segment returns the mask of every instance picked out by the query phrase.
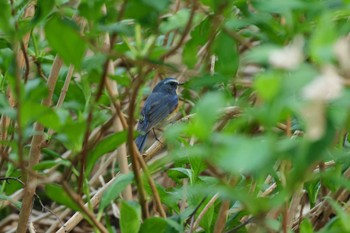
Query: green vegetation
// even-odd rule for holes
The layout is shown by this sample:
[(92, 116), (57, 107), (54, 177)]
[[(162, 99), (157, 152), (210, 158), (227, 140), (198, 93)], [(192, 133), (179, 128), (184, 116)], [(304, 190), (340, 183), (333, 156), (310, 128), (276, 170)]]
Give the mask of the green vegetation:
[[(350, 23), (350, 2), (343, 0), (268, 0), (71, 0), (0, 0), (0, 232), (86, 232), (120, 232), (124, 233), (173, 232), (243, 233), (286, 232), (314, 233), (349, 232), (350, 161), (348, 133), (350, 125)], [(135, 129), (144, 100), (158, 81), (170, 75), (185, 83), (179, 88), (180, 104), (176, 121), (163, 129), (150, 134), (145, 151), (141, 156), (133, 142), (138, 133)]]

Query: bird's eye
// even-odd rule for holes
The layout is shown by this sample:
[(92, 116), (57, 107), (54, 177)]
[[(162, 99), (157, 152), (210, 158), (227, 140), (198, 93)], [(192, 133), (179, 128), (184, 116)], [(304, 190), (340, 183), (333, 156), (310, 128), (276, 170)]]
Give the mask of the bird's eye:
[(173, 88), (174, 86), (175, 88), (176, 84), (175, 82), (171, 82), (170, 84)]

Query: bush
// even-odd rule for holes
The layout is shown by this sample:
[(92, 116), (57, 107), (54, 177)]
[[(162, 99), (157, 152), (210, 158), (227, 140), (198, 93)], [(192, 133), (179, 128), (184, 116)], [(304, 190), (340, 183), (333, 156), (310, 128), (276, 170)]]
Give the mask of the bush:
[[(43, 232), (150, 232), (350, 232), (348, 207), (350, 166), (348, 131), (350, 115), (349, 88), (350, 47), (348, 19), (350, 7), (346, 1), (295, 0), (245, 1), (221, 0), (156, 0), (107, 0), (83, 1), (49, 0), (19, 1), (0, 1), (0, 112), (1, 116), (0, 209), (0, 232), (10, 232), (17, 225), (17, 232), (26, 232), (27, 228)], [(135, 129), (145, 99), (157, 82), (166, 77), (174, 77), (185, 85), (179, 87), (179, 113), (164, 129), (149, 132), (146, 149), (141, 156), (133, 141), (139, 133)]]

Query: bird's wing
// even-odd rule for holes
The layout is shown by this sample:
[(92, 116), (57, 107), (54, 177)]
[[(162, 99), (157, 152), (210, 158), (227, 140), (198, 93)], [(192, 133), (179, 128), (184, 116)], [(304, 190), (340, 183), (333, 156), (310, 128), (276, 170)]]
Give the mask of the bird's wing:
[(169, 114), (176, 109), (178, 102), (178, 98), (176, 95), (172, 95), (161, 93), (152, 93), (147, 99), (141, 113), (144, 119), (143, 118), (143, 123), (141, 128), (140, 129), (145, 132), (147, 132), (154, 127), (159, 123), (165, 119), (166, 119)]

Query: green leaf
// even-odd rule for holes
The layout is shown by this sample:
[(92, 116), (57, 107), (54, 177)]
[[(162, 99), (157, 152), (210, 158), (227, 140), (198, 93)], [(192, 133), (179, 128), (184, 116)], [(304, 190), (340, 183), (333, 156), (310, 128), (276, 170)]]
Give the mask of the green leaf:
[(107, 25), (101, 25), (97, 26), (98, 31), (104, 32), (115, 33), (123, 34), (127, 36), (133, 36), (134, 32), (134, 28), (126, 21), (127, 22), (119, 22)]
[(277, 74), (273, 73), (261, 73), (263, 74), (257, 76), (255, 82), (254, 81), (254, 86), (257, 91), (258, 95), (264, 100), (267, 101), (272, 101), (277, 96), (281, 89), (281, 76)]
[(52, 200), (69, 208), (73, 210), (78, 211), (80, 210), (80, 208), (75, 201), (72, 200), (60, 185), (54, 184), (47, 184), (45, 187), (45, 192), (48, 197)]
[[(218, 166), (225, 171), (235, 174), (246, 173), (250, 173), (254, 174), (257, 172), (262, 172), (266, 169), (271, 168), (274, 154), (271, 145), (271, 140), (267, 137), (260, 138), (256, 137), (255, 138), (239, 136), (225, 135), (219, 134), (221, 135), (214, 135), (213, 139), (216, 146), (212, 148), (215, 152), (216, 156), (212, 156), (208, 158), (212, 161)], [(259, 148), (258, 150), (255, 148)]]
[(181, 9), (175, 14), (168, 17), (166, 21), (162, 22), (160, 25), (160, 31), (165, 34), (166, 33), (175, 29), (182, 28), (184, 28), (187, 23), (188, 20), (190, 15), (190, 10), (188, 9)]
[(11, 48), (11, 44), (5, 39), (4, 38), (0, 38), (0, 49), (9, 48)]
[(149, 0), (129, 0), (126, 7), (125, 12), (125, 18), (129, 19), (133, 19), (141, 24), (141, 25), (146, 26), (156, 26), (160, 12), (164, 9), (162, 8), (166, 7), (169, 2), (168, 0), (161, 0), (157, 1)]
[(209, 31), (208, 29), (210, 26), (211, 22), (210, 17), (208, 17), (202, 21), (199, 25), (195, 27), (191, 33), (191, 39), (185, 44), (182, 55), (183, 61), (189, 68), (194, 68), (195, 65), (197, 61), (197, 55), (199, 48), (205, 44), (209, 35)]
[(205, 5), (209, 6), (213, 11), (216, 11), (223, 6), (224, 6), (230, 1), (226, 0), (201, 0), (201, 2)]
[(88, 20), (95, 20), (99, 19), (102, 15), (102, 11), (96, 9), (101, 9), (102, 5), (103, 5), (104, 1), (100, 0), (95, 0), (93, 1), (82, 1), (79, 5), (79, 9), (78, 7), (79, 13), (80, 15), (84, 17)]
[(36, 8), (34, 17), (33, 18), (33, 22), (35, 23), (39, 22), (45, 18), (52, 10), (55, 4), (55, 0), (38, 0)]
[(10, 1), (0, 1), (0, 29), (5, 32), (13, 32), (14, 30), (14, 26), (12, 22), (10, 21), (13, 21), (11, 16), (11, 12)]
[[(199, 101), (195, 109), (196, 115), (193, 120), (189, 126), (189, 132), (196, 136), (200, 139), (204, 140), (210, 137), (213, 129), (213, 126), (219, 115), (219, 110), (223, 108), (225, 104), (225, 101), (222, 94), (218, 93), (208, 93), (203, 97), (201, 101)], [(210, 111), (207, 110), (210, 109)]]
[(314, 231), (313, 232), (313, 227), (309, 219), (308, 218), (304, 218), (300, 225), (300, 233), (313, 233)]
[(138, 204), (134, 202), (131, 202), (121, 201), (120, 214), (120, 222), (121, 232), (126, 233), (136, 233), (139, 231), (141, 223), (141, 218), (140, 209)]
[(43, 171), (43, 170), (51, 168), (58, 165), (63, 165), (67, 167), (71, 165), (72, 164), (68, 161), (64, 160), (45, 160), (47, 161), (43, 161), (38, 164), (37, 164), (32, 168), (35, 170), (39, 171)]
[(84, 135), (86, 127), (86, 116), (82, 115), (77, 115), (79, 116), (73, 118), (70, 114), (68, 109), (64, 108), (60, 108), (56, 110), (57, 114), (61, 123), (61, 125), (59, 128), (55, 129), (57, 133), (53, 137), (62, 142), (67, 148), (76, 152), (81, 150)]
[(332, 18), (329, 14), (325, 14), (320, 18), (315, 31), (312, 35), (310, 41), (310, 52), (312, 60), (318, 63), (331, 63), (334, 58), (333, 47), (335, 42), (337, 38), (337, 34), (335, 30), (335, 26)]
[(207, 167), (202, 158), (198, 156), (190, 156), (189, 159), (190, 164), (192, 169), (193, 177), (192, 179), (194, 183), (195, 182), (202, 171), (204, 171)]
[(217, 60), (215, 64), (215, 71), (225, 76), (229, 76), (232, 77), (236, 74), (238, 68), (239, 60), (239, 54), (237, 48), (237, 46), (235, 40), (225, 33), (221, 32), (216, 38), (214, 42), (214, 52), (217, 56)]
[(350, 232), (350, 224), (349, 220), (350, 214), (344, 209), (343, 208), (338, 202), (334, 200), (330, 197), (325, 197), (328, 202), (332, 207), (336, 213), (337, 215), (340, 219), (344, 232)]
[(87, 158), (87, 164), (86, 171), (88, 175), (96, 162), (100, 157), (107, 153), (117, 149), (120, 145), (126, 141), (127, 135), (127, 131), (123, 131), (108, 136), (99, 141), (99, 142), (90, 152)]
[(110, 204), (110, 202), (117, 198), (119, 195), (127, 186), (128, 185), (132, 183), (134, 177), (133, 173), (129, 173), (127, 174), (123, 174), (119, 176), (103, 194), (99, 208), (99, 211), (101, 211)]
[(34, 121), (38, 121), (39, 122), (43, 125), (48, 128), (57, 129), (59, 128), (61, 124), (60, 123), (59, 118), (56, 113), (53, 109), (45, 106), (38, 103), (34, 103), (30, 101), (25, 101), (22, 106), (22, 110), (21, 121), (22, 121), (24, 125), (31, 123)]
[[(212, 227), (214, 215), (215, 205), (212, 205), (207, 211), (204, 215), (200, 223), (200, 225), (205, 231), (206, 232), (210, 232), (210, 231)], [(206, 204), (207, 203), (203, 203), (203, 207), (198, 210), (198, 213), (201, 213), (203, 209)]]
[(275, 0), (265, 1), (263, 2), (256, 0), (253, 1), (254, 7), (262, 11), (268, 12), (281, 14), (282, 13), (289, 12), (290, 10), (297, 9), (302, 9), (306, 6), (308, 6), (305, 1), (299, 0)]
[(19, 210), (21, 209), (22, 205), (22, 203), (18, 201), (12, 199), (11, 196), (8, 196), (0, 193), (0, 201), (8, 201), (13, 205)]
[(47, 40), (49, 44), (58, 54), (63, 60), (67, 64), (72, 64), (79, 68), (81, 64), (87, 47), (85, 42), (82, 38), (79, 33), (79, 28), (71, 21), (64, 19), (60, 18), (56, 15), (50, 19), (46, 24), (44, 28), (45, 33)]
[(193, 175), (191, 170), (189, 169), (178, 167), (176, 168), (172, 168), (168, 170), (168, 176), (176, 181), (183, 178), (189, 178), (190, 180), (191, 185), (192, 183), (192, 177)]
[(150, 0), (142, 0), (142, 2), (146, 4), (156, 10), (160, 12), (161, 12), (167, 8), (170, 3), (170, 0), (156, 0), (158, 1)]
[(146, 219), (141, 226), (139, 233), (147, 233), (151, 232), (164, 233), (175, 233), (180, 232), (175, 229), (179, 227), (178, 224), (171, 220), (157, 217), (152, 217), (147, 219)]

